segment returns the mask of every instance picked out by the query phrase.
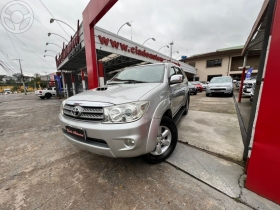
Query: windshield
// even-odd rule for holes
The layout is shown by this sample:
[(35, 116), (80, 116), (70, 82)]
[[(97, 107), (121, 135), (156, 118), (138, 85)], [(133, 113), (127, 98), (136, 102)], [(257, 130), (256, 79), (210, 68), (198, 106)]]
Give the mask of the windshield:
[(161, 83), (163, 80), (164, 73), (165, 69), (165, 65), (159, 64), (161, 65), (151, 65), (136, 67), (127, 68), (119, 73), (113, 78), (111, 80), (109, 84), (113, 82), (127, 82), (146, 83)]
[(193, 85), (197, 84), (201, 84), (198, 82), (191, 82)]
[(232, 82), (232, 79), (229, 77), (215, 77), (211, 79), (210, 83), (221, 83)]

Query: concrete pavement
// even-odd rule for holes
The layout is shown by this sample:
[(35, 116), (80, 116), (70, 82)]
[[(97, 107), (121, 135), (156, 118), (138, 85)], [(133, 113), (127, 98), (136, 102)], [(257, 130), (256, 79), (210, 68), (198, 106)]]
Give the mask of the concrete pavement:
[(236, 164), (180, 143), (173, 154), (167, 161), (157, 165), (149, 165), (140, 158), (122, 159), (114, 159), (96, 155), (75, 148), (65, 140), (61, 132), (57, 117), (61, 101), (56, 99), (44, 100), (38, 99), (32, 95), (26, 96), (13, 96), (4, 98), (0, 97), (0, 120), (1, 124), (0, 133), (0, 209), (192, 209), (279, 209), (278, 205), (256, 195), (242, 187), (242, 179), (244, 181), (243, 168)]
[(182, 118), (178, 124), (179, 135), (179, 141), (190, 144), (191, 145), (225, 157), (233, 160), (237, 162), (241, 162), (244, 148), (240, 131), (238, 119), (236, 113), (234, 102), (232, 97), (224, 96), (218, 96), (206, 97), (204, 92), (198, 94), (190, 97), (190, 110), (188, 116)]
[(212, 155), (210, 154), (181, 143), (179, 143), (176, 148), (173, 154), (166, 161), (172, 165), (187, 173), (189, 175), (201, 181), (209, 186), (214, 188), (226, 195), (240, 202), (253, 209), (272, 210), (280, 210), (280, 206), (250, 191), (246, 189), (244, 185), (246, 178), (243, 167), (232, 162)]

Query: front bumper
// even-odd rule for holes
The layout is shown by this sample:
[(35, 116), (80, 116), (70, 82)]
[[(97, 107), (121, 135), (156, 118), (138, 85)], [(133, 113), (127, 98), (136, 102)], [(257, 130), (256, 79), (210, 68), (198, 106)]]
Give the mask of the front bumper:
[(247, 89), (243, 89), (242, 95), (245, 96), (251, 96), (251, 88), (245, 88)]
[(189, 88), (189, 92), (192, 93), (196, 93), (197, 91), (197, 89), (195, 88)]
[(209, 87), (211, 88), (206, 88), (206, 93), (209, 94), (220, 93), (227, 94), (231, 94), (233, 92), (233, 88), (225, 87)]
[[(82, 140), (67, 133), (63, 132), (64, 135), (68, 141), (77, 147), (90, 152), (100, 155), (111, 157), (119, 158), (130, 157), (134, 157), (142, 155), (150, 152), (154, 150), (156, 144), (157, 136), (157, 129), (160, 124), (160, 119), (153, 118), (149, 118), (144, 116), (139, 120), (131, 123), (117, 124), (104, 124), (100, 122), (91, 122), (87, 121), (75, 120), (68, 118), (59, 114), (59, 118), (61, 126), (61, 128), (65, 130), (66, 126), (70, 126), (84, 129), (88, 140)], [(135, 141), (135, 145), (133, 147), (129, 147), (124, 144), (124, 139), (131, 139)], [(102, 143), (102, 141), (106, 143)]]

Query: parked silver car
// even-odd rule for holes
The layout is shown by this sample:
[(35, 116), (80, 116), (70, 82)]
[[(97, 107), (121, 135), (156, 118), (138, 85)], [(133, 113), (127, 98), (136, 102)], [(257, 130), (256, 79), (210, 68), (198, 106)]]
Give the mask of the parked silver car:
[(180, 67), (169, 63), (130, 67), (120, 72), (108, 82), (106, 86), (87, 91), (71, 97), (62, 103), (59, 118), (62, 130), (65, 136), (71, 143), (80, 148), (96, 154), (118, 158), (139, 156), (144, 155), (145, 160), (151, 163), (157, 163), (162, 161), (171, 155), (176, 146), (178, 136), (176, 124), (182, 115), (187, 115), (190, 97), (187, 82), (187, 77)]
[(220, 93), (227, 94), (231, 96), (233, 95), (233, 82), (231, 77), (229, 76), (224, 76), (220, 77), (213, 77), (210, 81), (206, 88), (206, 96), (208, 96), (211, 94)]

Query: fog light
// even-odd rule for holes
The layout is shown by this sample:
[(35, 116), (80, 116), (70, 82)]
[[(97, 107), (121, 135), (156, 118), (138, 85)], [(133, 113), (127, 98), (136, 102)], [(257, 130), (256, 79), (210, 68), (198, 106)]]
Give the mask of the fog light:
[(133, 147), (135, 145), (135, 141), (131, 139), (125, 139), (124, 142), (126, 146)]

